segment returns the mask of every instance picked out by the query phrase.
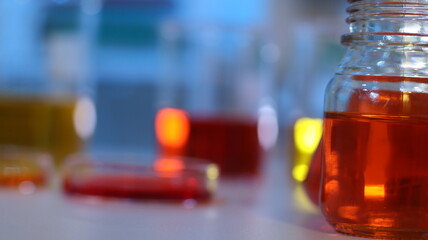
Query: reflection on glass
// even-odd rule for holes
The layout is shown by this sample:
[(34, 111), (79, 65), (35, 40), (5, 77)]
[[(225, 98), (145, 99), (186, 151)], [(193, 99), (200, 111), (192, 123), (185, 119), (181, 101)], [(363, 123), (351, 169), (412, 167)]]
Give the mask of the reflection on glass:
[(258, 127), (258, 135), (260, 144), (264, 150), (268, 150), (274, 147), (276, 143), (278, 136), (278, 124), (277, 113), (274, 107), (270, 105), (265, 105), (259, 108)]
[(184, 145), (188, 139), (189, 131), (189, 121), (188, 116), (186, 112), (182, 110), (171, 108), (164, 108), (159, 110), (156, 116), (155, 123), (156, 136), (160, 144), (161, 150), (160, 150), (163, 155), (179, 155), (181, 154), (180, 150)]
[(183, 169), (184, 168), (184, 164), (181, 159), (175, 158), (160, 158), (156, 160), (154, 164), (154, 169), (159, 172), (170, 172), (179, 171)]
[(74, 124), (77, 133), (81, 139), (87, 139), (92, 136), (95, 128), (96, 122), (96, 114), (95, 105), (92, 99), (87, 97), (81, 97), (77, 101), (73, 116)]

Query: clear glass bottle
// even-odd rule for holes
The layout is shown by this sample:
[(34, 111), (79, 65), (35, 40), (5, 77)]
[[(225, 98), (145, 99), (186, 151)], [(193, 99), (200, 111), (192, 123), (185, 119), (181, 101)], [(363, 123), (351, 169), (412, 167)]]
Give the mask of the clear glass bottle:
[(321, 208), (328, 222), (340, 232), (352, 235), (376, 238), (428, 238), (428, 142), (425, 138), (428, 134), (428, 47), (428, 1), (421, 0), (350, 0), (351, 6), (347, 9), (350, 15), (347, 21), (350, 25), (350, 33), (343, 36), (342, 41), (348, 48), (334, 78), (329, 84), (326, 93), (324, 123), (324, 159), (321, 195)]
[(95, 123), (95, 116), (94, 107), (91, 100), (91, 89), (87, 81), (85, 47), (87, 38), (86, 33), (83, 29), (82, 14), (80, 10), (80, 1), (18, 1), (9, 0), (0, 2), (0, 14), (2, 18), (0, 25), (0, 90), (0, 145), (9, 145), (29, 147), (49, 152), (54, 156), (55, 162), (59, 165), (67, 154), (84, 150), (85, 140), (90, 136)]

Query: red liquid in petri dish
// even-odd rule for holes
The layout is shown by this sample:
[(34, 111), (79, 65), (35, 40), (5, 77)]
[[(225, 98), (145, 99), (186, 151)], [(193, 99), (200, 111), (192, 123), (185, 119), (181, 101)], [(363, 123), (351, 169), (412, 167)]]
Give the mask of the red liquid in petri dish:
[[(344, 231), (351, 235), (353, 230), (360, 232), (366, 231), (369, 236), (379, 238), (388, 237), (388, 231), (392, 232), (400, 229), (407, 233), (412, 232), (418, 237), (418, 230), (425, 233), (428, 227), (428, 95), (421, 93), (400, 92), (381, 90), (356, 90), (352, 96), (346, 113), (334, 112), (326, 112), (324, 122), (324, 137), (325, 164), (321, 200), (322, 210), (327, 219), (339, 231)], [(393, 77), (375, 77), (361, 76), (354, 79), (359, 81), (418, 82), (428, 82), (428, 79)]]
[(238, 118), (216, 117), (199, 117), (193, 116), (189, 118), (190, 124), (190, 130), (188, 139), (183, 147), (183, 151), (186, 156), (206, 159), (218, 164), (222, 175), (227, 176), (255, 176), (259, 174), (261, 161), (261, 148), (258, 140), (257, 123), (255, 120)]
[(63, 186), (65, 193), (75, 195), (90, 195), (102, 197), (138, 199), (169, 200), (180, 200), (193, 199), (201, 201), (207, 201), (212, 197), (212, 193), (207, 188), (204, 183), (196, 178), (174, 179), (152, 177), (130, 176), (125, 174), (121, 175), (109, 175), (98, 175), (90, 176), (78, 179), (66, 178), (63, 183)]

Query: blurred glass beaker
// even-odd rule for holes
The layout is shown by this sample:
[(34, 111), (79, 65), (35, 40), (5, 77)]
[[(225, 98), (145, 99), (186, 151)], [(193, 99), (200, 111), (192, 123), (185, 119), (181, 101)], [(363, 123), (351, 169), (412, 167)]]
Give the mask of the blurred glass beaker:
[(114, 0), (99, 0), (101, 6), (97, 13), (97, 22), (93, 50), (93, 57), (95, 70), (94, 75), (97, 82), (97, 91), (96, 102), (99, 119), (93, 141), (92, 150), (99, 151), (113, 150), (118, 152), (141, 151), (153, 154), (156, 147), (153, 127), (155, 114), (156, 88), (158, 77), (159, 56), (158, 52), (160, 36), (158, 28), (160, 21), (172, 12), (175, 6), (173, 0), (159, 0), (155, 1), (133, 0), (128, 1)]
[(55, 1), (21, 1), (7, 0), (0, 3), (0, 48), (1, 54), (0, 61), (0, 144), (24, 146), (36, 148), (51, 152), (58, 165), (64, 156), (82, 149), (84, 140), (89, 136), (94, 124), (94, 112), (92, 103), (89, 96), (89, 88), (86, 84), (86, 78), (81, 64), (85, 63), (83, 49), (85, 34), (81, 29), (80, 5), (77, 1), (60, 3)]
[(163, 46), (164, 62), (162, 71), (164, 75), (159, 86), (159, 110), (156, 119), (156, 132), (161, 155), (180, 155), (207, 159), (217, 163), (223, 176), (258, 176), (261, 170), (264, 149), (271, 149), (275, 144), (278, 130), (275, 105), (270, 95), (273, 77), (272, 70), (279, 53), (275, 45), (267, 41), (265, 35), (252, 29), (245, 29), (216, 25), (182, 26), (172, 23), (168, 23), (163, 26)]

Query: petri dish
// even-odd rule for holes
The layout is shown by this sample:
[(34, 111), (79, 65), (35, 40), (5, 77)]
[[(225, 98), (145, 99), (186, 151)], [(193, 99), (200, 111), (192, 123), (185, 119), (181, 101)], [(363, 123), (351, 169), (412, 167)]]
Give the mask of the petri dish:
[(68, 158), (64, 167), (62, 181), (63, 191), (66, 195), (77, 196), (95, 196), (103, 198), (131, 199), (140, 200), (171, 200), (182, 201), (191, 199), (203, 202), (211, 200), (215, 191), (219, 172), (217, 165), (205, 161), (200, 159), (176, 157), (162, 157), (150, 156), (139, 154), (76, 154)]
[(51, 154), (30, 148), (17, 146), (0, 146), (0, 188), (5, 189), (13, 189), (18, 191), (23, 194), (30, 194), (41, 188), (45, 187), (49, 185), (52, 174), (53, 167)]

